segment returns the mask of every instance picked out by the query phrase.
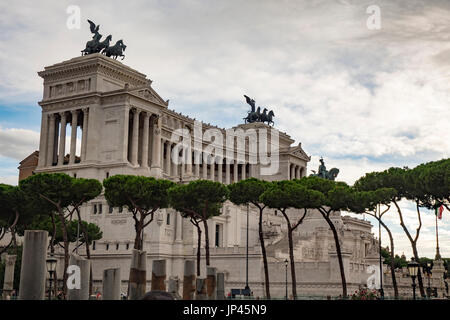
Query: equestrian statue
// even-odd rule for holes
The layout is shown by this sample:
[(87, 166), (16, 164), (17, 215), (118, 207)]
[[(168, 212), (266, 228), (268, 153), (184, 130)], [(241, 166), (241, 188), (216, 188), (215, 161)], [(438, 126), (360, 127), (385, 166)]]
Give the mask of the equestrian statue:
[(339, 169), (337, 168), (333, 168), (328, 171), (326, 169), (323, 158), (321, 158), (320, 161), (321, 165), (320, 163), (317, 174), (315, 170), (312, 170), (313, 174), (309, 175), (312, 176), (318, 176), (318, 177), (330, 180), (335, 180), (339, 172)]

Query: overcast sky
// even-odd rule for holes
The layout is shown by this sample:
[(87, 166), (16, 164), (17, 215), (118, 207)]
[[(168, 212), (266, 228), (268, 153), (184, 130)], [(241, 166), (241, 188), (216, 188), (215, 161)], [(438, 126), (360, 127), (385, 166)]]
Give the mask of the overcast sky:
[[(306, 1), (258, 0), (234, 1), (179, 1), (162, 0), (158, 1), (26, 1), (0, 2), (0, 183), (17, 184), (18, 162), (38, 148), (40, 123), (40, 108), (37, 103), (42, 97), (42, 79), (35, 74), (46, 66), (78, 56), (91, 36), (86, 18), (100, 25), (100, 34), (113, 36), (113, 42), (122, 39), (127, 46), (125, 64), (145, 74), (154, 81), (153, 86), (164, 99), (170, 99), (170, 108), (206, 122), (229, 128), (241, 122), (248, 109), (242, 94), (255, 98), (257, 104), (274, 110), (276, 127), (292, 136), (312, 158), (307, 171), (317, 170), (319, 157), (324, 156), (327, 168), (338, 167), (340, 171), (338, 179), (351, 184), (366, 172), (386, 169), (392, 166), (414, 166), (420, 163), (449, 157), (450, 153), (450, 2), (425, 0), (355, 1), (348, 0)], [(435, 256), (434, 217), (428, 212), (419, 242), (419, 255)], [(393, 211), (388, 218), (396, 236), (397, 250), (411, 256), (408, 241), (398, 226), (398, 218)], [(442, 253), (450, 258), (450, 213), (445, 211), (441, 226)], [(70, 5), (79, 6), (81, 15), (80, 29), (69, 29), (67, 9)], [(379, 6), (381, 15), (380, 29), (369, 29), (366, 22), (373, 15), (365, 10), (372, 5)], [(414, 230), (417, 223), (414, 206), (404, 202), (409, 226)]]

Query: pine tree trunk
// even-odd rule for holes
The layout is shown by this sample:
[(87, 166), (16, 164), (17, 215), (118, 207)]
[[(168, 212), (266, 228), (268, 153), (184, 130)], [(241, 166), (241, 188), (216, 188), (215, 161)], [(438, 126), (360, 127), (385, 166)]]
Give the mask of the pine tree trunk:
[(200, 277), (201, 273), (200, 273), (201, 255), (201, 234), (202, 232), (200, 226), (197, 224), (196, 226), (198, 235), (197, 248), (197, 277)]
[(288, 228), (288, 236), (289, 248), (290, 266), (291, 270), (292, 286), (293, 299), (296, 300), (297, 296), (296, 285), (296, 276), (293, 249), (292, 229), (289, 223)]
[(262, 253), (264, 269), (265, 281), (266, 298), (270, 300), (270, 291), (269, 272), (268, 267), (267, 256), (264, 239), (262, 224), (263, 216), (263, 209), (260, 208), (259, 223), (259, 234), (260, 242)]
[(394, 242), (392, 234), (390, 230), (384, 222), (381, 219), (379, 220), (387, 232), (390, 239), (390, 244), (391, 248), (390, 253), (391, 258), (390, 265), (391, 274), (394, 291), (394, 295), (396, 299), (397, 299), (399, 295), (395, 272), (395, 259), (394, 246)]
[(209, 234), (208, 229), (207, 220), (203, 220), (203, 223), (205, 231), (205, 250), (206, 262), (206, 266), (210, 266), (210, 260), (209, 243)]
[(340, 270), (342, 286), (343, 294), (343, 299), (347, 298), (347, 290), (345, 272), (342, 257), (341, 249), (338, 234), (336, 228), (327, 214), (321, 211), (320, 211), (322, 215), (327, 222), (332, 231), (335, 242), (335, 243), (337, 254)]
[(64, 262), (63, 283), (63, 292), (65, 298), (67, 295), (67, 280), (68, 276), (67, 273), (67, 269), (69, 265), (69, 244), (66, 224), (64, 219), (64, 215), (61, 211), (59, 215), (61, 221), (62, 227), (63, 236), (64, 250)]

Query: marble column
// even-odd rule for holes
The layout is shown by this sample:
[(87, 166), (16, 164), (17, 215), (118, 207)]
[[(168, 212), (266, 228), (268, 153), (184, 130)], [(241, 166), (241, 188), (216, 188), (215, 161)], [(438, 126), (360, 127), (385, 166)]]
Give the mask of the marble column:
[(194, 284), (196, 279), (195, 266), (195, 261), (193, 260), (185, 260), (184, 265), (183, 287), (183, 300), (193, 300), (194, 298), (195, 287)]
[[(178, 177), (179, 175), (178, 170), (178, 166), (179, 168), (178, 164), (175, 164), (175, 161), (171, 161), (172, 172), (172, 176)], [(172, 154), (172, 150), (173, 152), (172, 144), (171, 146), (171, 156)], [(175, 148), (175, 145), (174, 146)]]
[(108, 269), (103, 270), (103, 300), (120, 300), (120, 289), (121, 281), (120, 268), (112, 268)]
[(299, 166), (296, 166), (295, 171), (295, 178), (298, 179), (299, 179)]
[(227, 160), (225, 165), (226, 167), (225, 182), (226, 184), (230, 184), (230, 162), (229, 164)]
[(153, 133), (152, 154), (151, 173), (155, 176), (159, 177), (162, 175), (161, 162), (161, 136), (162, 120), (160, 116), (156, 116), (158, 117), (154, 120)]
[(241, 166), (241, 178), (242, 180), (246, 179), (246, 163), (243, 163)]
[(55, 120), (55, 114), (50, 114), (49, 117), (49, 130), (48, 139), (47, 158), (47, 166), (52, 166), (53, 162), (54, 154), (55, 131), (55, 125), (56, 127)]
[(181, 214), (176, 213), (175, 215), (176, 219), (175, 218), (176, 224), (176, 228), (175, 241), (177, 242), (181, 242), (182, 240), (182, 234), (183, 228), (182, 230), (183, 224), (183, 219), (181, 215)]
[(72, 115), (71, 132), (71, 140), (70, 151), (69, 164), (73, 164), (75, 163), (76, 153), (76, 146), (77, 130), (78, 114), (77, 110), (73, 110), (71, 111)]
[(84, 161), (86, 158), (87, 147), (88, 121), (88, 108), (83, 108), (83, 117), (82, 134), (81, 153), (81, 161)]
[(23, 245), (20, 281), (19, 294), (19, 300), (43, 300), (45, 296), (45, 282), (47, 273), (46, 266), (48, 235), (48, 231), (36, 230), (26, 230), (23, 239)]
[(215, 168), (216, 166), (214, 158), (212, 162), (210, 165), (210, 179), (211, 181), (215, 181)]
[(293, 180), (295, 177), (295, 166), (292, 164), (290, 164), (290, 178), (288, 179)]
[(207, 178), (208, 164), (204, 161), (203, 160), (202, 169), (202, 179), (206, 180)]
[(207, 267), (206, 289), (208, 299), (211, 300), (215, 300), (216, 298), (216, 282), (217, 268), (213, 267)]
[(166, 286), (165, 282), (166, 278), (166, 260), (153, 260), (152, 267), (152, 272), (151, 289), (152, 291), (157, 290), (165, 291), (166, 290)]
[(186, 160), (186, 175), (188, 176), (192, 176), (193, 171), (192, 170), (193, 161), (192, 156), (192, 150), (190, 148), (186, 148), (187, 153)]
[(141, 111), (137, 109), (134, 111), (133, 118), (132, 139), (131, 158), (131, 162), (133, 166), (138, 166), (138, 151), (139, 131), (139, 116)]
[(239, 181), (238, 178), (238, 166), (237, 161), (234, 161), (233, 164), (233, 180), (234, 182), (238, 182)]
[(75, 288), (72, 289), (68, 288), (68, 300), (89, 300), (89, 282), (91, 266), (91, 261), (84, 258), (74, 254), (70, 255), (69, 265), (77, 265), (80, 269), (80, 285), (79, 289)]
[(200, 176), (200, 163), (198, 155), (199, 153), (198, 151), (194, 151), (195, 155), (194, 157), (195, 165), (195, 175), (198, 179)]
[(39, 154), (38, 163), (38, 167), (43, 167), (46, 165), (47, 155), (48, 132), (48, 116), (46, 113), (42, 113), (41, 127), (40, 138)]
[(166, 174), (170, 176), (171, 174), (171, 146), (170, 142), (166, 141), (165, 143), (166, 147), (165, 153), (166, 155), (165, 164), (165, 168)]
[(15, 255), (10, 255), (6, 254), (5, 265), (4, 277), (3, 288), (3, 295), (4, 297), (12, 291), (13, 289), (14, 276), (15, 264), (17, 256)]
[(60, 137), (58, 155), (58, 165), (63, 165), (64, 163), (65, 150), (66, 136), (66, 113), (61, 111), (60, 116), (61, 117), (60, 124)]
[(223, 183), (223, 159), (221, 158), (219, 159), (218, 168), (218, 182)]
[(143, 128), (142, 149), (141, 162), (141, 166), (145, 168), (149, 167), (148, 166), (148, 157), (149, 137), (149, 114), (146, 112), (144, 115)]

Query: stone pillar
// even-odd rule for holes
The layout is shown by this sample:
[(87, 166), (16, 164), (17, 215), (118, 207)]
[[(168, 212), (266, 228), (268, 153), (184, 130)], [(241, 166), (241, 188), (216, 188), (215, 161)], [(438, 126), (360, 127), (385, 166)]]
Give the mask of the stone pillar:
[(23, 245), (20, 282), (19, 295), (19, 300), (43, 300), (45, 297), (45, 283), (47, 271), (46, 268), (47, 248), (48, 242), (48, 232), (40, 230), (25, 230)]
[(195, 265), (195, 261), (191, 260), (186, 260), (184, 266), (183, 290), (183, 300), (193, 300), (194, 298), (194, 293), (195, 291), (194, 284), (196, 277)]
[(47, 146), (48, 144), (47, 153), (47, 166), (52, 166), (54, 157), (54, 152), (55, 132), (55, 114), (50, 114), (49, 117), (50, 118), (49, 123), (49, 128), (48, 141)]
[(161, 161), (161, 152), (160, 154), (161, 146), (161, 135), (162, 121), (160, 116), (159, 116), (155, 119), (153, 129), (152, 157), (151, 172), (152, 176), (160, 177), (162, 176)]
[(195, 299), (198, 300), (205, 300), (207, 299), (206, 288), (206, 282), (204, 278), (197, 278), (196, 281), (196, 294)]
[(299, 166), (296, 166), (295, 169), (295, 178), (298, 179), (300, 178)]
[(192, 176), (193, 171), (192, 170), (193, 161), (192, 158), (192, 150), (190, 148), (186, 148), (187, 153), (186, 162), (186, 172), (187, 176)]
[(38, 163), (38, 167), (43, 167), (46, 165), (47, 153), (48, 133), (48, 116), (46, 113), (42, 113), (41, 127), (40, 138), (39, 154)]
[(238, 182), (239, 181), (238, 178), (238, 166), (237, 161), (234, 161), (233, 166), (233, 180), (234, 182)]
[(217, 284), (216, 299), (219, 300), (224, 300), (225, 298), (225, 273), (217, 273), (216, 278), (217, 276)]
[(220, 161), (218, 165), (218, 182), (223, 183), (223, 159), (218, 160)]
[(166, 287), (165, 283), (166, 277), (166, 260), (154, 260), (152, 266), (152, 274), (151, 287), (151, 291), (158, 290), (162, 291), (166, 291)]
[[(174, 163), (176, 162), (175, 161), (171, 161), (172, 175), (173, 176), (178, 178), (179, 176), (179, 171), (178, 173), (179, 165)], [(172, 154), (172, 149), (173, 149), (171, 146), (171, 156)], [(175, 155), (176, 158), (179, 155)], [(175, 145), (174, 146), (175, 148)]]
[(64, 163), (65, 150), (66, 136), (66, 116), (65, 112), (61, 112), (60, 115), (61, 118), (60, 123), (60, 140), (59, 144), (58, 161), (58, 165), (63, 165)]
[(194, 175), (198, 178), (200, 177), (200, 160), (198, 156), (199, 151), (193, 151), (195, 152), (194, 156), (195, 164), (195, 171)]
[(229, 164), (227, 160), (225, 165), (226, 167), (225, 182), (226, 184), (230, 184), (230, 162)]
[(175, 217), (176, 223), (176, 230), (175, 241), (180, 242), (182, 242), (182, 235), (183, 217), (177, 212), (174, 213), (176, 218)]
[(165, 154), (165, 170), (166, 174), (170, 176), (171, 172), (171, 146), (170, 142), (167, 141), (164, 143), (166, 147)]
[(437, 288), (437, 292), (438, 298), (444, 298), (446, 293), (445, 288), (444, 275), (445, 271), (444, 262), (443, 260), (439, 258), (439, 259), (433, 261), (432, 275), (431, 277), (432, 283), (432, 287), (433, 287)]
[(208, 165), (203, 159), (202, 166), (202, 179), (205, 180), (207, 179)]
[(242, 180), (246, 179), (246, 163), (243, 163), (241, 166), (241, 178)]
[(143, 128), (142, 149), (141, 166), (147, 168), (148, 166), (148, 157), (149, 137), (149, 114), (146, 112), (144, 115)]
[(71, 138), (70, 153), (69, 164), (73, 164), (75, 163), (76, 153), (76, 146), (77, 128), (78, 118), (78, 114), (77, 110), (73, 110), (71, 111), (72, 115), (71, 132)]
[(132, 251), (132, 257), (130, 271), (129, 283), (128, 300), (139, 300), (145, 295), (146, 289), (146, 251), (141, 251), (134, 249)]
[(178, 277), (170, 277), (168, 281), (168, 288), (167, 292), (171, 294), (179, 299), (181, 298), (179, 295), (179, 282)]
[(120, 300), (120, 289), (121, 285), (120, 268), (112, 268), (108, 269), (103, 270), (103, 300)]
[(289, 179), (292, 180), (295, 178), (295, 166), (292, 164), (290, 164), (290, 175)]
[(80, 269), (80, 289), (73, 288), (75, 289), (68, 289), (68, 300), (89, 300), (89, 289), (90, 267), (90, 261), (84, 258), (74, 254), (70, 255), (69, 265), (77, 265)]
[(211, 181), (215, 181), (215, 168), (216, 166), (214, 158), (212, 162), (210, 165), (210, 179)]
[(83, 117), (82, 134), (81, 153), (81, 161), (84, 161), (86, 158), (87, 147), (88, 121), (88, 108), (83, 108)]
[(7, 253), (5, 260), (4, 282), (3, 285), (3, 296), (5, 299), (6, 295), (10, 294), (13, 289), (14, 278), (15, 264), (17, 256), (15, 255), (8, 255)]
[(131, 161), (132, 165), (137, 166), (138, 164), (138, 151), (139, 131), (139, 115), (141, 111), (136, 109), (133, 115), (133, 121), (132, 136)]
[(215, 300), (216, 298), (216, 277), (217, 269), (214, 267), (207, 267), (207, 271), (206, 286), (207, 296), (209, 300)]

